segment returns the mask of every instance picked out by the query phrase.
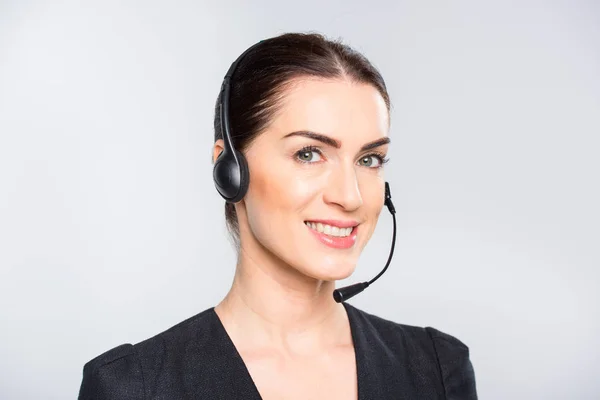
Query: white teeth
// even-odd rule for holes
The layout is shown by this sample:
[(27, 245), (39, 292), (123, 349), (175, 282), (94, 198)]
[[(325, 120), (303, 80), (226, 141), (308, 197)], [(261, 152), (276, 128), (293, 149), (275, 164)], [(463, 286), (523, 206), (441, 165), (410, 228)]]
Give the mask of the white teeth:
[(352, 227), (345, 228), (341, 228), (320, 223), (315, 223), (306, 221), (305, 224), (312, 229), (317, 231), (321, 233), (325, 233), (327, 235), (338, 237), (345, 237), (349, 236), (353, 229)]

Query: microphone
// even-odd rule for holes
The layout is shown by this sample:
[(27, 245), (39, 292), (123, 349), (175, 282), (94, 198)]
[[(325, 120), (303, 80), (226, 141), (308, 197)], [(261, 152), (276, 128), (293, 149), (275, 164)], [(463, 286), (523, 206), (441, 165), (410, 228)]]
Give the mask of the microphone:
[(333, 297), (336, 302), (339, 303), (343, 302), (360, 293), (383, 275), (383, 274), (387, 269), (391, 261), (394, 252), (396, 237), (396, 226), (395, 209), (391, 200), (391, 195), (389, 183), (385, 181), (385, 204), (392, 216), (393, 220), (393, 232), (391, 248), (387, 262), (382, 271), (370, 281), (358, 283), (352, 285), (337, 289), (333, 291)]

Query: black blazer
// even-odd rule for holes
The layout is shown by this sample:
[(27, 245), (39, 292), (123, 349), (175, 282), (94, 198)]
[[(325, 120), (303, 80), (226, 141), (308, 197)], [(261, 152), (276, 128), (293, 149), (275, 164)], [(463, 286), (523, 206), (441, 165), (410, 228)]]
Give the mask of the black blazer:
[[(193, 399), (260, 400), (260, 395), (246, 367), (214, 310), (210, 308), (151, 338), (134, 345), (124, 344), (102, 354), (85, 364), (79, 395), (79, 400), (136, 400), (147, 399), (178, 400)], [(344, 303), (349, 318), (356, 357), (359, 400), (424, 399), (473, 400), (477, 399), (474, 371), (470, 361), (468, 347), (456, 338), (430, 327), (422, 328), (395, 323), (370, 314)]]

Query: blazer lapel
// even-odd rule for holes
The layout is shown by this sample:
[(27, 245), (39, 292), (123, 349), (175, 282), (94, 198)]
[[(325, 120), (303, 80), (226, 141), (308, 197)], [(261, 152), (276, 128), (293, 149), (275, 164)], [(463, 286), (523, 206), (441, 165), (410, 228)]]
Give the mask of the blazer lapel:
[(369, 322), (351, 305), (347, 303), (343, 303), (348, 314), (355, 351), (358, 386), (358, 400), (362, 400), (379, 399), (384, 400), (392, 397), (385, 397), (387, 383), (385, 379), (385, 375), (386, 369), (384, 365), (390, 365), (390, 360), (386, 356), (382, 343), (378, 342), (377, 338), (372, 337), (373, 329), (369, 326)]
[(187, 377), (187, 386), (194, 388), (189, 391), (194, 394), (189, 398), (200, 399), (204, 398), (230, 400), (261, 400), (261, 397), (240, 355), (213, 308), (209, 310), (211, 314), (207, 343), (197, 343), (203, 350), (188, 349), (188, 354), (202, 354), (202, 359), (192, 359), (193, 365), (186, 366), (186, 370), (194, 372)]

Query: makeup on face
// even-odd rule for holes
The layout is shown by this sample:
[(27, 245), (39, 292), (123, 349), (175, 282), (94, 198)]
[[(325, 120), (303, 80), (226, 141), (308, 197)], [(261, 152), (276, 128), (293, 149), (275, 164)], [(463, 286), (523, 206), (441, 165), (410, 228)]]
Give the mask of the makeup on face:
[(340, 82), (309, 81), (288, 94), (281, 110), (266, 131), (257, 137), (246, 153), (251, 173), (250, 187), (245, 200), (244, 211), (250, 228), (247, 232), (254, 236), (257, 245), (255, 259), (261, 252), (274, 255), (284, 263), (308, 276), (327, 281), (343, 279), (352, 273), (360, 253), (373, 233), (379, 214), (383, 206), (383, 165), (387, 160), (387, 146), (390, 140), (387, 136), (387, 111), (374, 88)]
[[(339, 154), (343, 152), (340, 149), (342, 145), (339, 141), (328, 136), (322, 134), (306, 131), (299, 131), (286, 135), (284, 139), (297, 137), (304, 137), (310, 140), (293, 140), (296, 142), (309, 144), (294, 146), (289, 156), (296, 162), (303, 164), (317, 164), (329, 161), (334, 163), (340, 160)], [(373, 141), (366, 144), (361, 147), (356, 154), (355, 161), (360, 167), (365, 167), (370, 170), (375, 172), (381, 169), (389, 160), (386, 153), (379, 149), (391, 142), (387, 136)]]
[(355, 244), (358, 232), (358, 222), (351, 221), (316, 220), (318, 221), (305, 221), (305, 224), (317, 240), (330, 247), (340, 249), (347, 249), (351, 247)]

